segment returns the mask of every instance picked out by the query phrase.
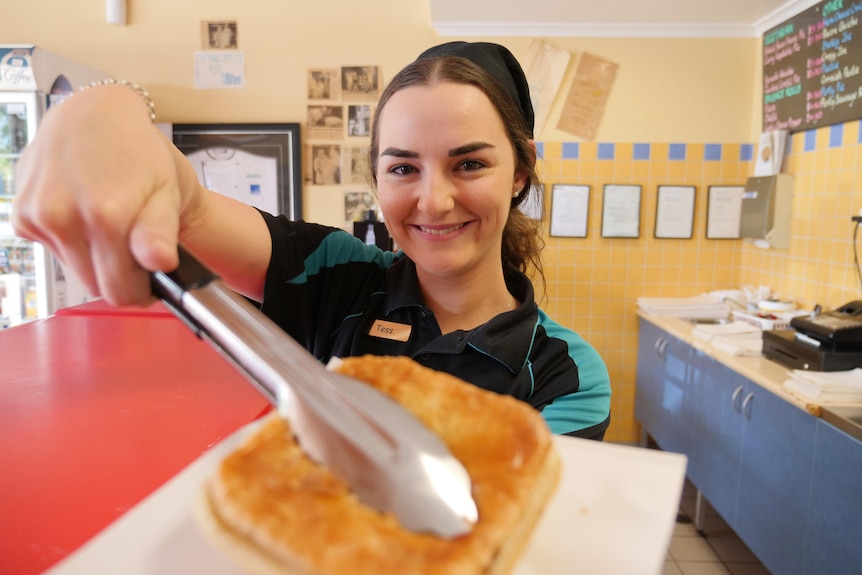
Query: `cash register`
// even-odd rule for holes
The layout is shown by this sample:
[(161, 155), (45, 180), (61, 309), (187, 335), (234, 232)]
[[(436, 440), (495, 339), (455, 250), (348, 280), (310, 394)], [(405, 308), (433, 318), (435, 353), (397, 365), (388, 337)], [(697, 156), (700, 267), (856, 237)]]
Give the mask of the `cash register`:
[(834, 310), (791, 318), (790, 329), (783, 330), (763, 331), (763, 355), (792, 368), (816, 371), (839, 371), (862, 367), (862, 301), (852, 301)]

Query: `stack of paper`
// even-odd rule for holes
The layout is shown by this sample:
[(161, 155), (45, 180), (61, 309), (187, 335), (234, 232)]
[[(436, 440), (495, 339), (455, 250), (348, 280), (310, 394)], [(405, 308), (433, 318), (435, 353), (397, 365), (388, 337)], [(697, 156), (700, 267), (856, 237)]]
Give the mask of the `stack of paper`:
[(708, 294), (699, 296), (680, 298), (638, 298), (637, 303), (639, 309), (653, 315), (686, 318), (716, 319), (727, 318), (730, 312), (730, 306), (717, 297)]
[(754, 176), (767, 176), (779, 174), (782, 170), (783, 163), (788, 135), (788, 130), (774, 130), (762, 133), (758, 146), (757, 155), (755, 159)]
[(741, 321), (735, 321), (730, 323), (717, 325), (698, 325), (691, 332), (693, 337), (709, 342), (715, 347), (726, 353), (736, 356), (743, 356), (760, 355), (762, 351), (762, 331), (757, 327)]
[(803, 399), (821, 404), (830, 403), (847, 403), (862, 402), (862, 369), (857, 368), (847, 371), (822, 372), (799, 370), (792, 370), (791, 378), (784, 382), (783, 387)]

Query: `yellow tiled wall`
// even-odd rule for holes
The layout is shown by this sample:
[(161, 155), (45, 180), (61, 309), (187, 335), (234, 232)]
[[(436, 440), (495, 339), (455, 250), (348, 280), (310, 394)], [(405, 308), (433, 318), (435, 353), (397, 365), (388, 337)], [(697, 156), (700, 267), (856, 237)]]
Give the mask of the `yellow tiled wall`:
[(783, 297), (798, 301), (803, 308), (809, 309), (819, 303), (825, 310), (837, 307), (851, 300), (862, 299), (862, 288), (854, 260), (854, 233), (856, 226), (850, 218), (860, 214), (862, 203), (862, 147), (858, 121), (792, 134), (786, 171), (794, 175), (790, 248), (786, 250), (761, 250), (747, 243), (742, 246), (740, 281), (747, 285), (766, 285)]
[[(590, 185), (587, 238), (547, 237), (543, 257), (547, 296), (540, 303), (556, 321), (574, 329), (594, 345), (607, 363), (613, 385), (612, 422), (605, 440), (629, 442), (639, 439), (640, 429), (634, 418), (635, 371), (637, 356), (637, 334), (636, 299), (642, 296), (684, 296), (738, 286), (742, 252), (740, 240), (709, 240), (705, 238), (707, 189), (712, 185), (742, 185), (751, 169), (751, 145), (737, 144), (599, 143), (546, 143), (540, 146), (540, 174), (544, 180), (546, 217), (551, 207), (551, 189), (554, 184)], [(654, 239), (657, 188), (661, 185), (690, 185), (696, 188), (694, 227), (692, 239)], [(608, 184), (641, 185), (640, 235), (637, 239), (601, 238), (601, 216), (603, 187)]]
[[(540, 174), (545, 182), (545, 221), (551, 208), (551, 189), (554, 184), (590, 185), (587, 238), (547, 237), (543, 256), (546, 285), (542, 306), (558, 322), (574, 329), (594, 345), (607, 363), (613, 385), (612, 422), (606, 440), (632, 443), (640, 438), (640, 429), (634, 417), (635, 376), (637, 356), (637, 332), (636, 301), (638, 297), (691, 296), (718, 289), (737, 289), (743, 286), (768, 286), (778, 295), (798, 301), (804, 309), (819, 303), (827, 310), (862, 296), (862, 289), (854, 261), (853, 238), (855, 225), (850, 218), (862, 209), (862, 147), (859, 121), (794, 134), (790, 140), (785, 171), (795, 175), (790, 249), (763, 249), (743, 240), (714, 240), (705, 238), (708, 187), (715, 185), (743, 185), (753, 169), (753, 144), (619, 143), (540, 143)], [(688, 185), (696, 187), (694, 230), (692, 239), (654, 239), (657, 188), (661, 185)], [(637, 239), (601, 238), (602, 188), (608, 184), (641, 185), (640, 235)]]

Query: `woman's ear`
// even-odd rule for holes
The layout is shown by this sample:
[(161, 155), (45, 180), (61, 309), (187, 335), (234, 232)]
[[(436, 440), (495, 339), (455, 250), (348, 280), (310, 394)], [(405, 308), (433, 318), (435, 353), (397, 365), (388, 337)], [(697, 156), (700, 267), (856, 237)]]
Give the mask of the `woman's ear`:
[[(519, 169), (516, 171), (513, 183), (513, 197), (517, 197), (524, 189), (527, 184), (528, 177), (528, 173), (523, 170)], [(536, 161), (536, 148), (535, 141), (531, 139), (532, 140), (528, 140), (529, 147), (532, 153), (529, 161), (531, 169), (535, 167)]]

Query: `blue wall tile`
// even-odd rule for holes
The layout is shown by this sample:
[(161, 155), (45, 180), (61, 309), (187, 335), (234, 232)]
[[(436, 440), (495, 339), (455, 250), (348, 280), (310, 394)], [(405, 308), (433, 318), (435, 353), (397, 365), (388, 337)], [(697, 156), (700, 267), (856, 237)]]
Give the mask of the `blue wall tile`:
[(537, 157), (541, 158), (544, 157), (544, 143), (542, 142), (536, 142), (536, 147)]
[(579, 143), (573, 142), (563, 143), (562, 148), (562, 159), (579, 159)]
[(611, 143), (598, 143), (598, 159), (603, 160), (613, 160), (615, 153), (615, 144)]
[(835, 124), (830, 127), (829, 146), (830, 148), (839, 147), (843, 144), (843, 131), (844, 123), (840, 124)]
[(811, 151), (815, 150), (816, 146), (816, 130), (812, 129), (813, 130), (806, 131), (805, 134), (804, 151)]
[(646, 143), (635, 143), (633, 147), (633, 160), (649, 160), (651, 151), (650, 144)]
[(753, 144), (742, 144), (740, 148), (740, 161), (751, 161), (753, 158)]
[(720, 161), (722, 156), (722, 144), (706, 144), (704, 151), (704, 160), (709, 161)]
[(669, 145), (669, 160), (686, 160), (686, 144), (673, 144), (673, 143)]

